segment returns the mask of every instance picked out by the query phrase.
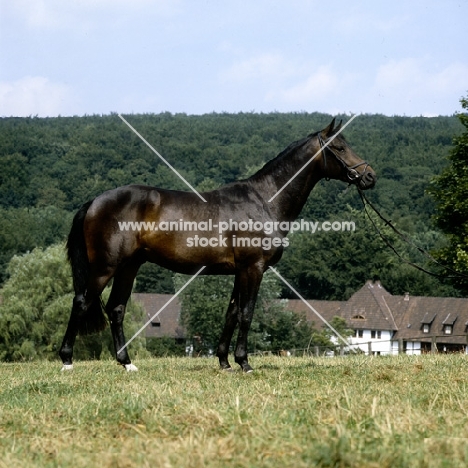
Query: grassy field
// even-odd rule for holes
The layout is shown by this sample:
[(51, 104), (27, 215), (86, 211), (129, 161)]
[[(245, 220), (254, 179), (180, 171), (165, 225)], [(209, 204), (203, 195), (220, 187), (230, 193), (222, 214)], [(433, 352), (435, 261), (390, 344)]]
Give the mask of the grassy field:
[(61, 374), (59, 363), (0, 364), (0, 467), (230, 467), (457, 467), (468, 467), (468, 357), (463, 355), (427, 355), (423, 356), (316, 358), (255, 357), (250, 360), (256, 370), (253, 374), (225, 373), (218, 370), (215, 359), (168, 358), (134, 361), (141, 371), (128, 374), (112, 361), (76, 362), (74, 371)]

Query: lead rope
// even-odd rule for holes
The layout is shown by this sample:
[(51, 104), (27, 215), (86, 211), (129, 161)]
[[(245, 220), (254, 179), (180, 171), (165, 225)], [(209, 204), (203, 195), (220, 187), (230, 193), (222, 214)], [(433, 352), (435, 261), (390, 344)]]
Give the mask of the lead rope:
[[(431, 276), (441, 279), (468, 278), (468, 275), (459, 272), (441, 263), (428, 252), (417, 245), (410, 239), (396, 228), (391, 221), (386, 219), (370, 201), (365, 196), (358, 187), (358, 191), (366, 214), (376, 231), (384, 242), (397, 256), (401, 261)], [(444, 275), (435, 273), (428, 270), (403, 257), (390, 242), (387, 237), (383, 234), (374, 221), (367, 210), (367, 205), (371, 208), (385, 224), (385, 225), (390, 227), (395, 233), (407, 243), (415, 248), (427, 258), (445, 270), (451, 272), (453, 276)]]

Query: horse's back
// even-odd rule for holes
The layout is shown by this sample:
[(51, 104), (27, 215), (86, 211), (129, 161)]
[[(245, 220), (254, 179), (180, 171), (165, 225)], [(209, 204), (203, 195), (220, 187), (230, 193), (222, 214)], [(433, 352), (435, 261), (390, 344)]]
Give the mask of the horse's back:
[[(240, 223), (252, 220), (269, 221), (268, 209), (255, 191), (250, 189), (249, 184), (241, 182), (215, 190), (203, 193), (206, 203), (198, 197), (195, 193), (162, 189), (139, 185), (129, 185), (105, 192), (95, 199), (89, 208), (85, 221), (85, 230), (89, 262), (116, 265), (137, 255), (143, 260), (153, 262), (171, 270), (185, 273), (195, 271), (201, 266), (207, 266), (207, 272), (212, 269), (218, 273), (233, 274), (236, 263), (257, 260), (266, 264), (273, 256), (277, 256), (276, 248), (266, 251), (260, 247), (233, 245), (237, 233), (229, 229), (226, 233), (220, 230), (221, 222)], [(254, 235), (258, 237), (264, 234), (241, 232), (242, 237)], [(211, 226), (210, 231), (203, 226)]]

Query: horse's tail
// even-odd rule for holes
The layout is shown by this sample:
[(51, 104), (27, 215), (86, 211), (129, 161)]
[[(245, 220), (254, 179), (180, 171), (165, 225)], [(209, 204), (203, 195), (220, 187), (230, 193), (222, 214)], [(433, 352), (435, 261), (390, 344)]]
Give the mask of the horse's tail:
[[(72, 227), (67, 240), (67, 247), (68, 259), (71, 265), (75, 295), (85, 294), (89, 279), (90, 269), (84, 232), (84, 222), (88, 209), (93, 201), (89, 201), (82, 206), (76, 214), (73, 220)], [(89, 306), (84, 314), (80, 316), (78, 327), (78, 334), (85, 335), (97, 332), (102, 330), (106, 327), (107, 322), (103, 312), (103, 308), (100, 296), (97, 296)]]

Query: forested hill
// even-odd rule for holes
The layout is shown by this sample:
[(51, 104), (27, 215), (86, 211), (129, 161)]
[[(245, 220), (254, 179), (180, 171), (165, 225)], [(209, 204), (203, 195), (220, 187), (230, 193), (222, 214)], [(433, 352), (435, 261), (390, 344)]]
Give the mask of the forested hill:
[[(0, 280), (5, 278), (5, 266), (11, 255), (52, 243), (64, 238), (69, 228), (71, 215), (81, 204), (108, 189), (131, 183), (138, 183), (176, 189), (188, 190), (182, 181), (166, 167), (114, 113), (107, 116), (41, 118), (0, 118)], [(210, 114), (198, 116), (164, 114), (128, 115), (127, 119), (191, 184), (200, 189), (210, 189), (251, 174), (292, 142), (324, 127), (331, 121), (332, 116), (318, 113), (264, 114)], [(378, 184), (369, 196), (389, 217), (412, 235), (420, 236), (430, 232), (422, 242), (432, 245), (427, 239), (440, 239), (431, 224), (433, 203), (425, 191), (432, 177), (444, 167), (452, 138), (463, 130), (456, 117), (415, 118), (361, 115), (343, 132), (356, 153), (369, 162), (379, 175)], [(294, 241), (290, 251), (285, 254), (284, 268), (299, 281), (310, 297), (344, 297), (370, 275), (385, 276), (383, 269), (368, 259), (368, 272), (342, 264), (349, 278), (347, 291), (339, 282), (313, 276), (314, 265), (303, 258), (300, 266), (294, 264)], [(322, 181), (313, 192), (301, 216), (313, 220), (351, 219), (360, 207), (355, 189), (346, 191), (344, 183)], [(154, 279), (160, 272), (152, 276), (147, 270), (139, 284), (139, 288), (157, 290)], [(324, 243), (343, 243), (340, 236), (330, 234)], [(427, 281), (411, 277), (409, 286), (419, 287)], [(392, 287), (395, 292), (404, 286), (396, 281)], [(166, 275), (162, 280), (165, 289), (169, 288)], [(316, 254), (311, 254), (315, 261), (320, 261)], [(331, 271), (328, 276), (343, 274)], [(347, 121), (348, 116), (336, 116)]]

